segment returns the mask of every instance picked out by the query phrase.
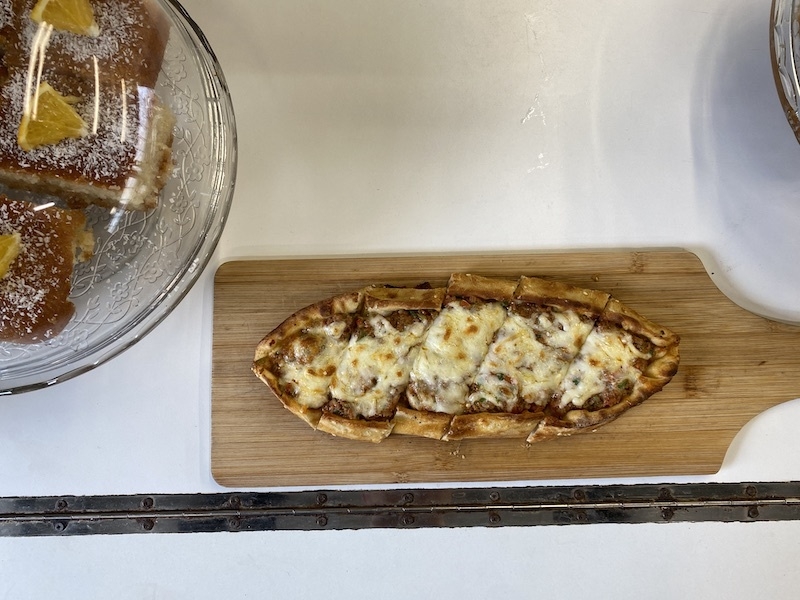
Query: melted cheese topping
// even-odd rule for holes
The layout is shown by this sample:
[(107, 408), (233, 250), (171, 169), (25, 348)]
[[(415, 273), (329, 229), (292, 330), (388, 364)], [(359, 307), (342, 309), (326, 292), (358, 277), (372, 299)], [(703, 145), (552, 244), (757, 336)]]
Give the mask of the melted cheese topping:
[(356, 414), (368, 418), (381, 414), (394, 405), (400, 393), (407, 385), (411, 368), (419, 345), (425, 333), (427, 322), (421, 321), (414, 323), (400, 331), (394, 328), (386, 318), (380, 315), (373, 315), (368, 321), (373, 333), (350, 341), (330, 386), (331, 397), (351, 404)]
[(565, 408), (571, 404), (576, 407), (581, 407), (592, 397), (626, 379), (632, 383), (641, 373), (633, 364), (637, 358), (649, 359), (651, 355), (640, 352), (634, 345), (632, 335), (619, 329), (610, 330), (594, 329), (587, 338), (579, 354), (570, 366), (560, 387), (561, 396), (559, 403), (559, 408)]
[(574, 310), (563, 310), (565, 311), (542, 312), (537, 314), (530, 319), (530, 327), (540, 335), (543, 343), (550, 347), (564, 350), (569, 356), (574, 357), (579, 351), (594, 325), (594, 321), (582, 319)]
[[(296, 357), (297, 360), (286, 361), (282, 367), (282, 380), (291, 384), (299, 392), (295, 399), (299, 404), (311, 408), (321, 408), (328, 400), (328, 392), (331, 380), (349, 341), (343, 336), (348, 324), (344, 321), (336, 321), (330, 324), (307, 328), (306, 334), (294, 338), (286, 352), (288, 356)], [(313, 347), (314, 351), (310, 353), (308, 347)], [(317, 344), (308, 344), (311, 339)]]
[(453, 414), (464, 413), (469, 386), (486, 354), (494, 334), (501, 326), (506, 316), (505, 308), (499, 303), (485, 303), (466, 308), (457, 301), (446, 306), (433, 322), (416, 358), (411, 372), (408, 393), (409, 404), (413, 409)]
[(509, 412), (522, 408), (542, 407), (549, 401), (592, 327), (592, 322), (582, 320), (574, 311), (534, 313), (529, 319), (516, 314), (510, 314), (498, 332), (474, 380), (474, 390), (467, 399), (467, 406), (480, 410), (493, 410)]

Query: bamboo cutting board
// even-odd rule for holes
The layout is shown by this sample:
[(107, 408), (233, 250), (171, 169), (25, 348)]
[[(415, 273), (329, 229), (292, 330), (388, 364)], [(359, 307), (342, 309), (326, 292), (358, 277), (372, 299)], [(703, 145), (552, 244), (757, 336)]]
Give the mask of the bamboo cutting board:
[[(318, 486), (440, 482), (507, 481), (565, 478), (709, 474), (718, 471), (731, 440), (751, 418), (777, 404), (800, 397), (800, 327), (770, 321), (738, 307), (716, 288), (696, 255), (681, 251), (615, 252), (585, 252), (485, 255), (464, 255), (239, 261), (222, 264), (215, 276), (212, 373), (212, 474), (219, 484), (234, 487)], [(316, 301), (372, 283), (444, 285), (451, 271), (495, 276), (538, 275), (607, 291), (629, 306), (681, 335), (681, 363), (678, 373), (662, 392), (595, 432), (526, 446), (523, 440), (471, 440), (447, 442), (393, 435), (378, 445), (342, 439), (313, 430), (287, 411), (249, 369), (258, 341), (294, 311)]]

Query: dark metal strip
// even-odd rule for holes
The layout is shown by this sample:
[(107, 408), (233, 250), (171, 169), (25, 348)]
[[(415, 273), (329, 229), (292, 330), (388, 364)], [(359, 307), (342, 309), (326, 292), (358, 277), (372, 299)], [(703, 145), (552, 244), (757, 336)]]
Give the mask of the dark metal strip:
[(241, 531), (448, 527), (487, 527), (619, 523), (688, 522), (716, 521), (729, 522), (800, 520), (800, 482), (773, 482), (769, 483), (707, 483), (701, 484), (509, 487), (347, 491), (325, 490), (290, 492), (154, 495), (27, 497), (0, 497), (0, 537), (27, 536)]

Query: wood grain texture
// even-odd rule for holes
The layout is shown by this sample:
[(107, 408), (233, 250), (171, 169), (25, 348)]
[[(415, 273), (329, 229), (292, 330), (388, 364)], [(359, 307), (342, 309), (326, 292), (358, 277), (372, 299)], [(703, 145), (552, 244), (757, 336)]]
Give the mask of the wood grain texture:
[[(779, 403), (800, 397), (800, 328), (764, 319), (737, 306), (717, 289), (694, 253), (678, 251), (540, 253), (237, 261), (222, 264), (215, 276), (212, 375), (212, 474), (219, 484), (232, 487), (320, 486), (439, 482), (503, 481), (567, 478), (710, 474), (719, 470), (731, 440), (752, 417)], [(453, 443), (394, 435), (378, 445), (336, 438), (313, 430), (288, 412), (250, 370), (254, 350), (260, 339), (296, 310), (321, 299), (372, 283), (443, 285), (452, 271), (494, 276), (539, 275), (609, 292), (622, 302), (681, 335), (681, 365), (675, 378), (663, 391), (596, 432), (526, 446), (523, 440), (468, 440)]]

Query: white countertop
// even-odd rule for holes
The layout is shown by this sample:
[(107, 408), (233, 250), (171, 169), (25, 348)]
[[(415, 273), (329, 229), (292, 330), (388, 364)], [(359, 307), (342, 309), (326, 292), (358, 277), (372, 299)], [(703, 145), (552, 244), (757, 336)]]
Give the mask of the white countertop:
[[(233, 208), (215, 257), (193, 290), (164, 322), (128, 351), (91, 372), (49, 388), (0, 401), (0, 496), (221, 492), (210, 473), (211, 316), (214, 268), (227, 259), (245, 258), (473, 251), (683, 247), (696, 252), (723, 291), (747, 309), (775, 319), (800, 322), (800, 149), (786, 121), (775, 90), (769, 56), (769, 0), (495, 0), (416, 2), (389, 0), (184, 0), (184, 5), (207, 35), (227, 75), (238, 120), (239, 170)], [(220, 595), (349, 598), (366, 596), (466, 598), (495, 596), (632, 598), (788, 596), (800, 586), (800, 522), (745, 524), (606, 525), (454, 530), (161, 534), (0, 540), (0, 597), (28, 597), (206, 598)], [(618, 480), (622, 482), (769, 481), (800, 480), (800, 401), (789, 401), (753, 419), (734, 440), (720, 473), (705, 477)]]

